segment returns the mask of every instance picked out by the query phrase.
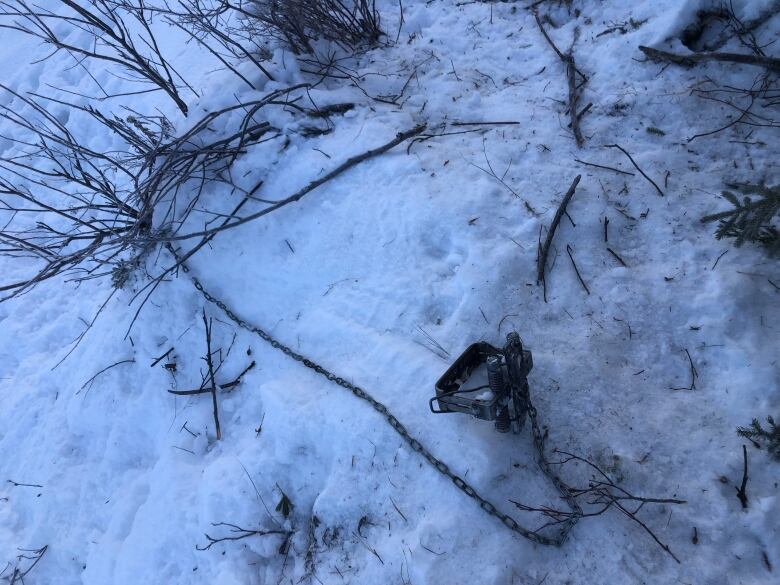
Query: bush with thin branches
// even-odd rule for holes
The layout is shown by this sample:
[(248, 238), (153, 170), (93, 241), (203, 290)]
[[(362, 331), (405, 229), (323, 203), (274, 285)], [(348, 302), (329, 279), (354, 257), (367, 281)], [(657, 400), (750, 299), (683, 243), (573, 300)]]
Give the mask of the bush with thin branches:
[[(304, 87), (299, 85), (274, 91), (261, 98), (244, 102), (207, 114), (182, 134), (174, 137), (172, 124), (163, 117), (146, 117), (133, 112), (124, 117), (105, 115), (92, 107), (56, 102), (90, 117), (120, 144), (114, 151), (100, 151), (89, 147), (83, 137), (77, 136), (42, 104), (55, 101), (41, 96), (23, 96), (6, 87), (0, 86), (15, 98), (13, 105), (0, 106), (0, 118), (10, 125), (19, 153), (0, 156), (0, 254), (36, 260), (30, 265), (39, 267), (29, 276), (19, 281), (0, 284), (0, 300), (23, 293), (44, 280), (64, 274), (77, 281), (111, 275), (116, 287), (126, 284), (128, 272), (161, 242), (174, 239), (184, 224), (198, 212), (205, 218), (200, 226), (206, 228), (220, 215), (197, 207), (207, 185), (224, 184), (232, 191), (243, 191), (231, 178), (230, 168), (248, 147), (284, 136), (260, 115), (263, 108), (274, 105), (285, 107), (297, 105), (289, 94)], [(214, 133), (213, 127), (225, 127), (224, 132)]]
[(247, 0), (244, 10), (248, 15), (245, 22), (248, 28), (263, 36), (270, 36), (287, 44), (297, 54), (314, 53), (314, 41), (321, 39), (333, 42), (350, 51), (377, 43), (383, 34), (380, 25), (380, 17), (373, 0)]
[[(179, 93), (182, 86), (194, 91), (163, 55), (153, 32), (151, 22), (152, 12), (142, 0), (61, 0), (57, 12), (40, 4), (32, 3), (27, 0), (0, 0), (0, 28), (18, 31), (36, 38), (53, 49), (51, 55), (63, 51), (72, 55), (77, 64), (83, 67), (103, 93), (103, 98), (114, 97), (104, 90), (85, 65), (85, 61), (97, 61), (104, 64), (120, 66), (135, 81), (153, 87), (141, 91), (164, 91), (174, 102), (185, 116), (189, 108)], [(89, 33), (90, 42), (78, 44), (71, 42), (69, 32), (84, 31)]]

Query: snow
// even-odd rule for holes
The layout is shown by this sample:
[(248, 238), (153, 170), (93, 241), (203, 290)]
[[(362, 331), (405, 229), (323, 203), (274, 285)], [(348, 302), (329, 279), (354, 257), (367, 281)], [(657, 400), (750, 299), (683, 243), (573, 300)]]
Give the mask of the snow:
[[(616, 512), (581, 520), (562, 549), (536, 545), (508, 531), (419, 457), (372, 408), (228, 321), (181, 273), (159, 288), (125, 338), (137, 305), (132, 288), (115, 294), (82, 342), (60, 363), (113, 288), (106, 278), (76, 285), (53, 280), (0, 305), (0, 567), (15, 563), (18, 548), (50, 548), (25, 581), (32, 584), (183, 583), (497, 583), (772, 583), (780, 569), (778, 465), (750, 445), (749, 507), (744, 511), (734, 493), (742, 478), (742, 443), (734, 428), (778, 410), (777, 327), (778, 264), (755, 247), (732, 248), (697, 219), (724, 207), (717, 195), (727, 179), (780, 181), (776, 133), (758, 128), (750, 140), (764, 140), (766, 148), (728, 141), (745, 137), (744, 127), (687, 142), (693, 135), (725, 124), (729, 111), (689, 96), (689, 86), (709, 75), (737, 84), (751, 81), (756, 71), (713, 64), (687, 69), (645, 62), (638, 45), (680, 48), (677, 36), (705, 2), (665, 0), (631, 3), (577, 2), (579, 19), (553, 1), (547, 9), (559, 28), (548, 28), (559, 48), (568, 48), (578, 26), (577, 66), (591, 77), (582, 99), (595, 105), (581, 121), (587, 144), (578, 150), (566, 126), (564, 69), (521, 3), (462, 3), (444, 1), (407, 3), (398, 45), (373, 50), (350, 62), (370, 95), (396, 95), (412, 75), (399, 107), (373, 101), (357, 89), (332, 79), (309, 91), (317, 105), (354, 101), (356, 108), (334, 119), (333, 133), (308, 139), (296, 133), (302, 122), (290, 111), (269, 110), (269, 119), (291, 137), (286, 150), (277, 142), (258, 146), (237, 161), (234, 172), (243, 188), (265, 179), (259, 197), (282, 199), (349, 157), (382, 144), (418, 123), (519, 121), (403, 146), (354, 168), (296, 203), (217, 237), (189, 263), (206, 287), (250, 322), (370, 392), (451, 469), (524, 524), (538, 526), (544, 519), (513, 510), (512, 499), (535, 505), (561, 505), (554, 488), (535, 467), (530, 435), (498, 435), (490, 425), (462, 415), (432, 415), (427, 406), (435, 382), (460, 351), (478, 339), (502, 346), (505, 333), (515, 328), (533, 354), (531, 396), (549, 433), (548, 446), (588, 456), (637, 494), (685, 499), (687, 505), (647, 507), (642, 518), (682, 561), (677, 565), (641, 528)], [(182, 133), (204, 112), (310, 79), (289, 53), (277, 48), (269, 65), (278, 81), (265, 81), (254, 71), (255, 93), (178, 34), (165, 30), (162, 49), (202, 97), (189, 94), (190, 120), (161, 94), (136, 95), (125, 104), (145, 112), (163, 111)], [(64, 89), (94, 96), (96, 87), (66, 53), (41, 61), (49, 49), (4, 29), (0, 61), (4, 85), (73, 101)], [(215, 441), (210, 396), (180, 397), (166, 391), (198, 387), (205, 352), (202, 309), (214, 318), (214, 347), (232, 348), (220, 376), (227, 382), (256, 360), (237, 388), (219, 395), (223, 440)], [(576, 174), (584, 175), (575, 195), (557, 233), (546, 304), (535, 281), (537, 239)], [(228, 531), (220, 521), (248, 528), (294, 530), (288, 555), (279, 554), (281, 536), (258, 536), (197, 550)], [(88, 117), (51, 106), (97, 150), (119, 146)], [(574, 158), (635, 172), (627, 157), (602, 145), (618, 142), (667, 194), (661, 198), (646, 180), (580, 165)], [(236, 204), (238, 195), (216, 186), (201, 203), (224, 213)], [(21, 278), (32, 268), (0, 255), (3, 282)], [(91, 71), (110, 92), (128, 89), (107, 68), (93, 65)], [(381, 3), (386, 29), (396, 38), (397, 4)], [(637, 29), (598, 36), (606, 27), (631, 19), (644, 23)], [(564, 251), (568, 243), (591, 293), (585, 294)], [(603, 218), (609, 218), (609, 244), (628, 264), (624, 268), (605, 250)], [(769, 3), (735, 3), (748, 19)], [(295, 506), (287, 519), (275, 508), (284, 493)], [(672, 390), (690, 384), (689, 351), (698, 372), (695, 390)], [(579, 485), (588, 479), (584, 470), (570, 469), (563, 477)], [(518, 196), (481, 170), (491, 165)], [(119, 111), (122, 99), (99, 102), (100, 109)], [(0, 153), (15, 153), (12, 142), (0, 137)], [(97, 371), (122, 360), (134, 360), (109, 369), (84, 386)], [(149, 365), (172, 346), (172, 360)], [(780, 19), (774, 17), (769, 35), (780, 35)], [(150, 259), (166, 266), (171, 259), (163, 253)], [(1, 102), (22, 108), (7, 92)], [(449, 354), (431, 346), (421, 328)]]

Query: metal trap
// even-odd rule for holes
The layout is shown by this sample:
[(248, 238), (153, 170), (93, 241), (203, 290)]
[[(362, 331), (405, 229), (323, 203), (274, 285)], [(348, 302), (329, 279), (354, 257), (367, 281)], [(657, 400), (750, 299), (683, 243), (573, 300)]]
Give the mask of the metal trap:
[[(479, 419), (493, 421), (497, 432), (521, 431), (529, 409), (529, 391), (527, 377), (533, 365), (531, 352), (523, 349), (519, 334), (511, 331), (502, 350), (483, 341), (472, 344), (463, 352), (438, 381), (435, 386), (436, 396), (429, 401), (430, 410), (436, 414), (454, 412), (469, 414)], [(434, 402), (438, 403), (438, 409), (434, 408)]]

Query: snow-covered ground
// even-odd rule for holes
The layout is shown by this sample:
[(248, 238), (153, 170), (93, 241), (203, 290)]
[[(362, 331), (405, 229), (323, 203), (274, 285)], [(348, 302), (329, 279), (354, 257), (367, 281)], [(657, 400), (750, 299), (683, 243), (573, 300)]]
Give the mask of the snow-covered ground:
[[(199, 294), (182, 272), (159, 287), (126, 337), (137, 303), (128, 306), (144, 278), (114, 295), (76, 350), (61, 361), (112, 290), (110, 278), (74, 284), (51, 280), (0, 305), (0, 568), (17, 564), (18, 549), (48, 549), (25, 583), (345, 583), (484, 584), (771, 583), (780, 580), (780, 465), (749, 445), (749, 507), (743, 510), (735, 492), (742, 478), (742, 443), (734, 428), (778, 410), (778, 264), (759, 249), (716, 240), (698, 218), (725, 207), (718, 195), (727, 179), (780, 182), (776, 130), (757, 129), (746, 145), (742, 126), (688, 142), (691, 136), (727, 123), (730, 110), (689, 96), (689, 88), (708, 75), (736, 85), (754, 78), (755, 69), (711, 64), (688, 69), (645, 61), (639, 44), (685, 50), (674, 38), (691, 22), (704, 0), (548, 3), (548, 32), (563, 51), (573, 43), (578, 67), (591, 78), (583, 91), (585, 147), (578, 149), (567, 127), (565, 70), (523, 3), (405, 2), (399, 42), (348, 61), (371, 96), (404, 93), (397, 106), (378, 102), (342, 81), (330, 79), (309, 92), (318, 105), (355, 102), (326, 135), (305, 139), (295, 114), (278, 107), (267, 114), (291, 139), (258, 146), (239, 159), (232, 172), (246, 188), (264, 178), (260, 197), (280, 200), (347, 159), (423, 122), (440, 133), (474, 128), (441, 123), (516, 121), (406, 145), (355, 167), (293, 205), (219, 235), (189, 263), (204, 285), (252, 323), (374, 394), (425, 445), (517, 521), (536, 526), (544, 519), (517, 511), (509, 500), (560, 507), (556, 492), (535, 467), (530, 434), (499, 435), (488, 424), (460, 415), (434, 415), (427, 409), (435, 381), (465, 346), (481, 338), (498, 345), (509, 330), (516, 329), (535, 358), (530, 391), (549, 434), (548, 445), (593, 459), (634, 494), (687, 500), (685, 506), (647, 506), (639, 516), (680, 560), (679, 565), (635, 523), (615, 512), (580, 521), (563, 548), (538, 546), (508, 531), (412, 451), (373, 409), (235, 325)], [(172, 30), (163, 33), (163, 50), (201, 97), (188, 94), (189, 122), (159, 93), (95, 103), (103, 111), (164, 111), (181, 133), (204, 111), (314, 78), (280, 48), (268, 64), (278, 81), (265, 81), (250, 68), (256, 93)], [(70, 91), (94, 96), (96, 83), (64, 52), (42, 61), (49, 49), (6, 29), (0, 49), (1, 82), (15, 90), (78, 101)], [(256, 360), (238, 387), (219, 396), (223, 439), (216, 441), (209, 396), (175, 397), (168, 390), (198, 387), (206, 349), (201, 311), (214, 318), (214, 347), (232, 348), (221, 373), (227, 382)], [(556, 235), (545, 303), (535, 279), (539, 225), (548, 226), (569, 183), (580, 172), (583, 178)], [(91, 118), (55, 104), (50, 110), (98, 151), (118, 146)], [(286, 555), (279, 535), (257, 536), (198, 550), (230, 530), (220, 522), (257, 530), (294, 529)], [(636, 172), (613, 143), (622, 145), (666, 194), (662, 198), (646, 179), (582, 165), (576, 159)], [(228, 211), (240, 196), (214, 187), (200, 205)], [(0, 256), (3, 283), (28, 275), (33, 267)], [(120, 92), (124, 82), (102, 65), (90, 71), (107, 89)], [(381, 3), (384, 27), (396, 38), (398, 4)], [(771, 1), (733, 2), (738, 14), (749, 19)], [(581, 486), (587, 470), (565, 467), (564, 479)], [(590, 294), (585, 294), (565, 250), (569, 244)], [(763, 28), (767, 40), (779, 40), (780, 17)], [(293, 504), (286, 519), (277, 505), (284, 495)], [(23, 110), (22, 104), (5, 91), (1, 103)], [(19, 148), (0, 136), (0, 154)], [(172, 259), (163, 252), (148, 259), (166, 266)], [(699, 375), (689, 391), (691, 374), (686, 349)], [(484, 172), (490, 164), (507, 186)], [(171, 358), (149, 365), (172, 346)]]

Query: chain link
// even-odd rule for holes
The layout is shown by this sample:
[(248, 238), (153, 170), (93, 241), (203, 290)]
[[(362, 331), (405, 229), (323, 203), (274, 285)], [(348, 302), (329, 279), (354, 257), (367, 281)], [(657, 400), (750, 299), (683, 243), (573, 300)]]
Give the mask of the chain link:
[(456, 487), (468, 496), (478, 502), (482, 510), (501, 521), (507, 528), (534, 542), (545, 545), (561, 546), (583, 513), (581, 508), (565, 484), (552, 469), (545, 457), (545, 440), (539, 425), (537, 411), (530, 401), (530, 394), (526, 394), (528, 403), (528, 409), (535, 449), (535, 459), (540, 469), (551, 482), (570, 507), (572, 513), (561, 525), (559, 532), (553, 536), (546, 536), (522, 526), (511, 516), (502, 512), (491, 502), (482, 496), (462, 478), (450, 470), (449, 466), (438, 458), (413, 436), (409, 432), (403, 424), (389, 411), (387, 407), (361, 388), (349, 382), (278, 341), (264, 330), (245, 321), (235, 314), (225, 303), (208, 292), (197, 277), (193, 275), (172, 246), (167, 244), (167, 248), (179, 262), (179, 266), (189, 275), (195, 287), (207, 301), (217, 306), (238, 326), (257, 335), (276, 349), (350, 392), (371, 405), (373, 409), (383, 416), (389, 424), (413, 450), (421, 455), (440, 473), (449, 478)]

